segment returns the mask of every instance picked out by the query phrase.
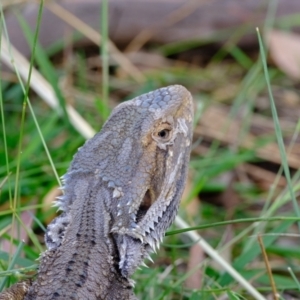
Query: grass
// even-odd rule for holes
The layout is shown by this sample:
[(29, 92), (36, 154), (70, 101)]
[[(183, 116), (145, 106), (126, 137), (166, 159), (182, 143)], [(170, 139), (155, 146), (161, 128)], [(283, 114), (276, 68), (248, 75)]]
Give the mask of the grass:
[[(261, 57), (252, 56), (238, 46), (238, 41), (244, 31), (240, 30), (205, 64), (205, 69), (169, 56), (181, 53), (210, 41), (166, 45), (149, 50), (158, 53), (170, 63), (162, 68), (149, 67), (144, 71), (142, 80), (137, 80), (134, 74), (135, 66), (124, 72), (128, 62), (122, 59), (122, 52), (115, 60), (118, 64), (109, 66), (104, 46), (102, 55), (105, 59), (102, 65), (107, 73), (103, 76), (97, 65), (99, 50), (95, 56), (85, 49), (72, 49), (70, 62), (57, 53), (58, 61), (49, 56), (48, 52), (34, 41), (39, 31), (32, 32), (20, 14), (16, 13), (27, 40), (33, 45), (35, 61), (27, 62), (32, 69), (32, 75), (29, 79), (20, 72), (15, 82), (2, 79), (0, 83), (1, 132), (0, 163), (0, 230), (3, 247), (0, 252), (0, 290), (35, 273), (37, 259), (44, 248), (43, 235), (46, 226), (56, 215), (55, 209), (51, 208), (59, 183), (58, 177), (64, 174), (78, 147), (93, 133), (93, 128), (99, 131), (111, 108), (118, 102), (162, 86), (178, 83), (185, 85), (194, 95), (196, 111), (195, 132), (192, 158), (190, 163), (191, 177), (179, 213), (180, 217), (168, 232), (160, 251), (153, 256), (154, 263), (136, 272), (134, 278), (138, 283), (135, 290), (140, 299), (265, 299), (271, 295), (276, 299), (300, 298), (298, 237), (300, 216), (298, 212), (299, 174), (291, 157), (296, 156), (292, 146), (298, 144), (299, 122), (292, 119), (287, 125), (286, 118), (279, 108), (271, 86), (280, 87), (283, 92), (297, 88), (275, 66), (267, 66), (264, 47), (259, 35)], [(200, 242), (202, 246), (198, 251), (198, 256), (203, 258), (189, 270), (187, 266), (192, 257), (190, 247)], [(197, 288), (187, 288), (185, 283), (192, 274), (201, 270)], [(50, 93), (56, 102), (51, 108), (43, 101)], [(33, 222), (26, 223), (25, 211), (29, 211)], [(43, 85), (46, 94), (40, 93), (33, 87)], [(103, 31), (102, 42), (109, 48), (109, 42)], [(37, 72), (44, 76), (47, 81), (39, 81)], [(222, 206), (213, 205), (211, 200), (219, 200)], [(255, 125), (259, 128), (260, 134), (253, 134)], [(64, 51), (64, 42), (55, 51)], [(216, 33), (216, 38), (227, 33), (221, 31)], [(1, 32), (5, 37), (5, 28), (2, 23)], [(69, 115), (75, 107), (76, 115)], [(82, 125), (74, 127), (79, 119)], [(31, 92), (30, 87), (37, 93)]]

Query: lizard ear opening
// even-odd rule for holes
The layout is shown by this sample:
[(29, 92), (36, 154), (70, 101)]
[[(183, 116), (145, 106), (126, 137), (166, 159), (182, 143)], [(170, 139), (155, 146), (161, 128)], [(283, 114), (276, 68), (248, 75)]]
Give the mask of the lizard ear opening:
[(152, 198), (151, 191), (148, 189), (145, 194), (143, 200), (140, 205), (138, 212), (137, 210), (136, 221), (137, 223), (143, 219), (143, 218), (146, 214), (149, 208), (151, 207), (152, 203)]

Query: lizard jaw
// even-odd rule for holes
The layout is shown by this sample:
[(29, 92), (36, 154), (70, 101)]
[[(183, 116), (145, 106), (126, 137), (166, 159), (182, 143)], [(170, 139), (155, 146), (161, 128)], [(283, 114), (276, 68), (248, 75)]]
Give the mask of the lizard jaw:
[(186, 145), (187, 135), (187, 127), (183, 119), (177, 122), (177, 126), (174, 131), (174, 135), (172, 139), (171, 144), (167, 146), (166, 150), (169, 154), (166, 158), (166, 171), (167, 173), (161, 189), (157, 196), (150, 188), (147, 189), (142, 200), (137, 208), (136, 213), (133, 214), (135, 219), (130, 228), (126, 228), (123, 233), (140, 240), (142, 244), (147, 244), (155, 251), (164, 236), (166, 230), (172, 222), (177, 212), (180, 198), (181, 196), (177, 192), (176, 182), (185, 176), (185, 172), (181, 170), (185, 158), (183, 154), (186, 147), (190, 147), (190, 144)]

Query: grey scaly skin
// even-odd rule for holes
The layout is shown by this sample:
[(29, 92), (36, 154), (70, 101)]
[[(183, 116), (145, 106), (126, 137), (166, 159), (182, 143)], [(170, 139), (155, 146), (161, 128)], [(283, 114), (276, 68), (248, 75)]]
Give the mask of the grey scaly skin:
[(45, 238), (48, 250), (42, 254), (38, 275), (24, 299), (37, 299), (41, 300), (58, 299), (114, 299), (131, 300), (136, 299), (133, 293), (131, 276), (139, 265), (158, 247), (166, 231), (176, 216), (186, 179), (192, 139), (193, 106), (191, 94), (182, 86), (174, 85), (145, 94), (121, 104), (115, 108), (100, 132), (87, 142), (78, 150), (64, 179), (64, 194), (55, 204), (64, 212), (49, 224)]

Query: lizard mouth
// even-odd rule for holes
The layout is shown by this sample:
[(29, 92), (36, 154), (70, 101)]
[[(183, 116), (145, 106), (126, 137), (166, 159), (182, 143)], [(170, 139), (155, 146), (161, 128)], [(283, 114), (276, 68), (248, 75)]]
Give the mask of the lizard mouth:
[(146, 192), (142, 201), (136, 215), (136, 223), (140, 222), (144, 217), (149, 209), (153, 203), (154, 202), (153, 198), (153, 194), (151, 192), (149, 188)]

